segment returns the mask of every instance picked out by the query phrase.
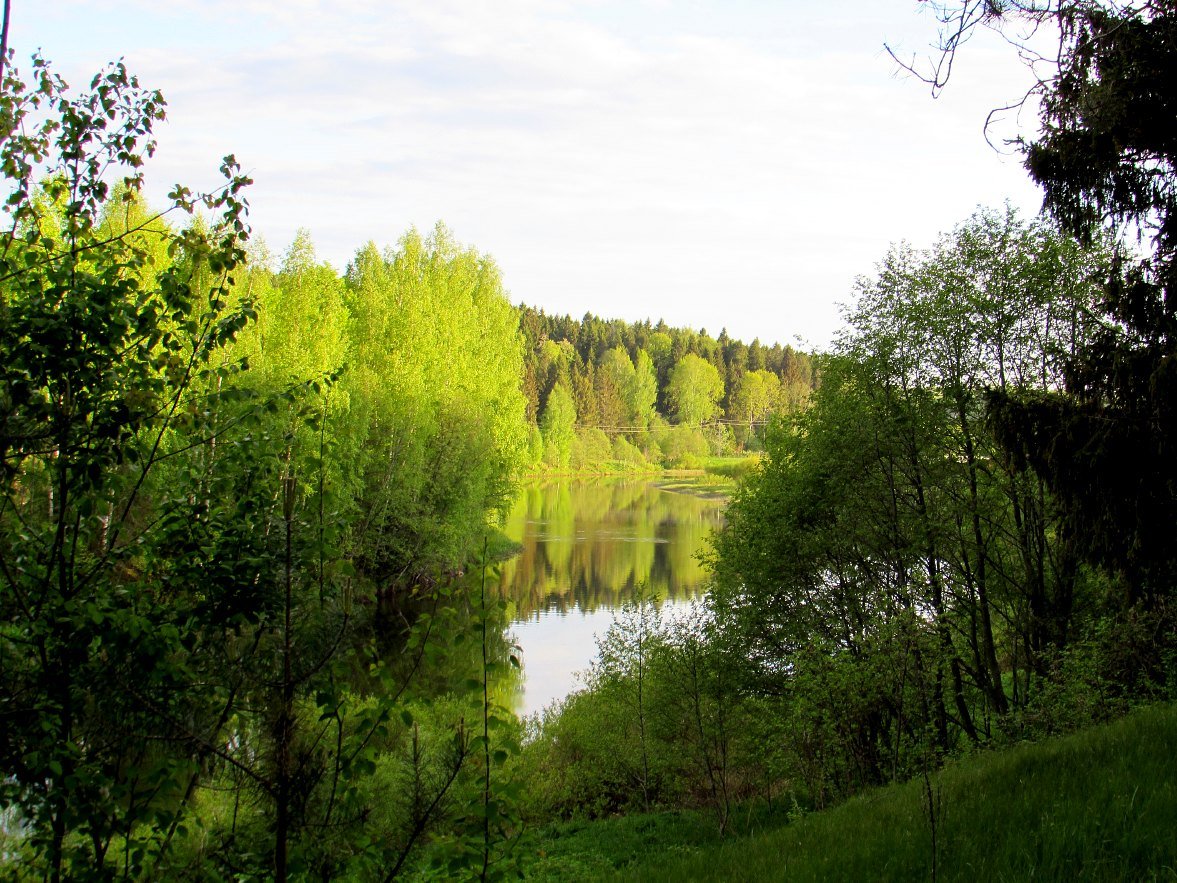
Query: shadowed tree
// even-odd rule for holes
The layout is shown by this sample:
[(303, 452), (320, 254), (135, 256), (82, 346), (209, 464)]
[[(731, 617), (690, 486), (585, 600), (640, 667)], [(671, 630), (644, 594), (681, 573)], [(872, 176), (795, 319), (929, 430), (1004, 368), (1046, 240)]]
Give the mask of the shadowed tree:
[(1177, 370), (1177, 229), (1177, 3), (1167, 0), (1149, 3), (1017, 0), (1006, 3), (932, 3), (942, 24), (939, 57), (918, 73), (937, 91), (947, 83), (956, 52), (975, 29), (998, 30), (1018, 48), (1018, 34), (1049, 29), (1057, 36), (1057, 53), (1021, 52), (1038, 74), (1032, 93), (1039, 99), (1039, 134), (1017, 142), (1030, 174), (1043, 188), (1045, 208), (1069, 231), (1089, 243), (1104, 229), (1126, 235), (1104, 283), (1103, 323), (1092, 341), (1069, 358), (1065, 389), (1025, 395), (999, 391), (992, 399), (992, 415), (1004, 445), (1014, 458), (1037, 468), (1066, 505), (1070, 525), (1087, 557), (1128, 576), (1129, 602), (1169, 594), (1177, 572), (1177, 545), (1172, 543), (1170, 526), (1177, 520)]

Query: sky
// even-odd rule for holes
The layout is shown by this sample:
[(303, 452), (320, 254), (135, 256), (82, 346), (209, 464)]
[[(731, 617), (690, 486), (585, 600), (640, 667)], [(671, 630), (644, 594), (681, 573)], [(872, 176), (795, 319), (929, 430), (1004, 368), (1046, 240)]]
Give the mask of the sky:
[[(927, 57), (937, 28), (925, 5), (905, 0), (694, 0), (332, 0), (35, 0), (13, 0), (10, 42), (23, 69), (37, 48), (72, 85), (81, 86), (105, 63), (121, 57), (144, 85), (164, 92), (169, 119), (158, 131), (160, 149), (147, 168), (148, 194), (159, 205), (172, 185), (213, 186), (221, 156), (232, 152), (252, 177), (250, 224), (278, 262), (300, 228), (309, 229), (318, 256), (340, 270), (367, 241), (390, 247), (412, 226), (426, 232), (441, 220), (459, 241), (493, 257), (512, 299), (553, 313), (654, 321), (814, 349), (829, 345), (859, 276), (869, 275), (894, 241), (925, 247), (981, 207), (1010, 203), (1031, 215), (1042, 201), (1014, 152), (989, 146), (984, 131), (986, 113), (1023, 95), (1031, 82), (1008, 44), (982, 34), (962, 52), (948, 89), (934, 100), (927, 86), (897, 70), (883, 43), (908, 56)], [(993, 129), (992, 141), (1033, 130), (1033, 112)]]

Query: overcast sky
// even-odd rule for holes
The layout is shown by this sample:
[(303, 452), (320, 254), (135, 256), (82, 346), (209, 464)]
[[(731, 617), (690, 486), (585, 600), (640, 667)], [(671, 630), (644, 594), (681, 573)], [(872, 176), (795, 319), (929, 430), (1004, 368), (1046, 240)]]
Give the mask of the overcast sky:
[(495, 257), (513, 299), (565, 314), (657, 320), (743, 337), (820, 347), (829, 343), (857, 275), (869, 274), (892, 241), (927, 245), (983, 205), (1013, 204), (1032, 214), (1041, 202), (1016, 156), (993, 151), (982, 134), (986, 112), (1023, 94), (1028, 79), (1011, 50), (994, 39), (977, 39), (963, 53), (948, 91), (934, 101), (925, 85), (897, 73), (882, 44), (926, 56), (937, 26), (920, 4), (906, 0), (768, 0), (544, 2), (537, 0), (154, 0), (150, 2), (14, 0), (11, 41), (22, 67), (37, 47), (71, 83), (82, 85), (102, 63), (121, 56), (145, 85), (163, 90), (170, 112), (147, 177), (157, 201), (173, 184), (212, 185), (220, 157), (232, 151), (256, 181), (250, 196), (252, 225), (279, 258), (300, 226), (310, 229), (319, 257), (341, 269), (364, 242), (392, 245), (411, 225), (426, 230), (442, 219), (461, 241)]

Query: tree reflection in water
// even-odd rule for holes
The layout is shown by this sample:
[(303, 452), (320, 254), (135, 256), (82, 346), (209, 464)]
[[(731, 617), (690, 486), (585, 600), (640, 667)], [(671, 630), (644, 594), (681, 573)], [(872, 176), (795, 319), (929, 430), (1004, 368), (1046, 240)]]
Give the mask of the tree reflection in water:
[(585, 481), (564, 480), (528, 485), (522, 492), (505, 523), (505, 532), (524, 547), (518, 556), (502, 565), (496, 589), (515, 608), (511, 630), (523, 651), (525, 675), (515, 706), (520, 713), (531, 713), (574, 688), (573, 672), (585, 669), (596, 655), (594, 636), (607, 630), (614, 609), (633, 597), (639, 585), (660, 602), (685, 603), (701, 591), (706, 572), (697, 557), (713, 529), (721, 523), (723, 500), (694, 495), (677, 480), (673, 491), (663, 489), (667, 483), (649, 479), (602, 479)]

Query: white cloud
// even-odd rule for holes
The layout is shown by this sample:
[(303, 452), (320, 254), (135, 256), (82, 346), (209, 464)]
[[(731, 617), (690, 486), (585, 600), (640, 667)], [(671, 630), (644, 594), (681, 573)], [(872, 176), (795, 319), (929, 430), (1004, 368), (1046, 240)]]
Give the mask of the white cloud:
[[(124, 54), (143, 81), (163, 89), (172, 106), (153, 177), (161, 191), (176, 180), (206, 184), (220, 156), (231, 149), (255, 175), (253, 224), (279, 252), (300, 225), (310, 227), (322, 254), (338, 265), (369, 238), (391, 243), (411, 223), (425, 228), (441, 217), (465, 240), (495, 255), (516, 298), (560, 311), (636, 318), (650, 316), (752, 338), (828, 340), (854, 275), (869, 271), (891, 240), (927, 241), (983, 203), (1035, 201), (1016, 162), (1002, 160), (985, 146), (980, 130), (986, 109), (1017, 92), (1013, 55), (982, 44), (970, 47), (970, 65), (944, 99), (934, 103), (917, 84), (892, 78), (875, 3), (845, 3), (846, 22), (795, 4), (463, 2), (288, 2), (184, 0), (175, 4), (131, 3), (115, 28), (107, 5), (52, 2), (42, 43), (53, 58), (55, 40), (68, 47), (70, 64), (94, 67), (103, 57)], [(896, 10), (894, 26), (900, 34), (918, 34), (929, 24)]]

